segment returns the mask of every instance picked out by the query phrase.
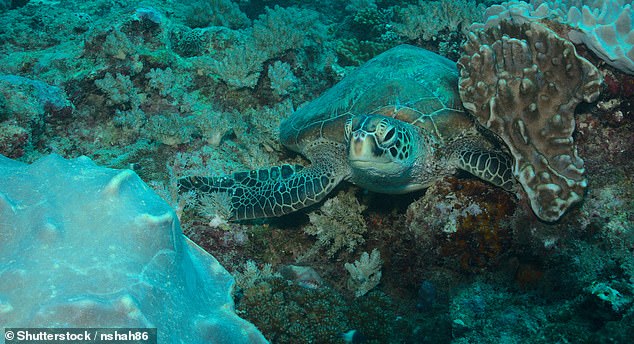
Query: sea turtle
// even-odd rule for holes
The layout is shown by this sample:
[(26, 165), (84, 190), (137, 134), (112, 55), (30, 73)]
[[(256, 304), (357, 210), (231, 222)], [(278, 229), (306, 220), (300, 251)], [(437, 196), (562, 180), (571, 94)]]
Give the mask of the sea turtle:
[(462, 106), (458, 90), (458, 71), (455, 63), (430, 51), (409, 45), (400, 45), (375, 57), (353, 72), (318, 98), (295, 112), (280, 125), (280, 142), (290, 149), (300, 153), (311, 161), (311, 166), (285, 165), (237, 173), (223, 177), (208, 177), (192, 176), (179, 179), (180, 190), (196, 190), (203, 193), (226, 192), (230, 196), (231, 220), (238, 220), (280, 216), (319, 202), (344, 179), (369, 190), (382, 193), (400, 194), (428, 187), (431, 183), (460, 169), (508, 190), (513, 185), (512, 160), (508, 155), (497, 149), (495, 139), (485, 136)]

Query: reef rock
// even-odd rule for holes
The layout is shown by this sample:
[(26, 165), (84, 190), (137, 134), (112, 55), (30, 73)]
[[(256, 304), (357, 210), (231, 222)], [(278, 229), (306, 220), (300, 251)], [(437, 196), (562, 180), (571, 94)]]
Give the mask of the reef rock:
[(28, 165), (0, 156), (0, 284), (0, 324), (7, 327), (157, 327), (158, 343), (261, 343), (266, 341), (256, 327), (235, 315), (230, 293), (234, 282), (230, 275), (214, 258), (184, 236), (174, 211), (162, 200), (132, 171), (97, 167), (88, 157), (66, 160), (53, 154)]

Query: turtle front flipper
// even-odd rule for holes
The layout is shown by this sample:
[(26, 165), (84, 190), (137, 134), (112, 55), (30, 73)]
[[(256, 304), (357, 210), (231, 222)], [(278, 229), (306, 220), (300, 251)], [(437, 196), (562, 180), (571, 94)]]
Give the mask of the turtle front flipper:
[(466, 149), (461, 151), (457, 152), (457, 167), (468, 172), (477, 177), (507, 190), (511, 190), (515, 182), (512, 172), (512, 159), (504, 153), (484, 150), (470, 150)]
[(200, 193), (224, 192), (230, 196), (231, 214), (230, 220), (240, 220), (282, 216), (318, 202), (324, 198), (343, 178), (333, 171), (328, 171), (322, 166), (312, 165), (308, 167), (286, 164), (269, 168), (235, 173), (229, 176), (221, 177), (202, 177), (196, 176), (180, 178), (178, 182), (180, 191), (194, 190)]

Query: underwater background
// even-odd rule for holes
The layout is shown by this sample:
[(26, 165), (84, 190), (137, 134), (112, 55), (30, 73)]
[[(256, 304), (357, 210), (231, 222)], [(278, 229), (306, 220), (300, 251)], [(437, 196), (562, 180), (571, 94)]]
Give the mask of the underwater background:
[[(420, 0), (282, 1), (253, 0), (127, 1), (0, 0), (0, 154), (29, 164), (53, 152), (69, 159), (85, 155), (104, 167), (133, 170), (176, 210), (184, 234), (215, 257), (237, 280), (233, 295), (237, 314), (255, 325), (271, 343), (629, 343), (634, 337), (634, 115), (634, 13), (630, 1), (424, 1)], [(510, 193), (466, 174), (444, 178), (425, 190), (403, 195), (386, 195), (369, 192), (346, 182), (338, 186), (324, 202), (280, 218), (228, 223), (221, 197), (196, 198), (177, 189), (177, 178), (192, 175), (212, 176), (288, 163), (309, 164), (304, 158), (279, 144), (279, 123), (367, 61), (398, 44), (414, 44), (456, 61), (464, 57), (468, 34), (494, 27), (508, 18), (519, 23), (539, 23), (560, 39), (574, 43), (577, 53), (597, 68), (603, 80), (599, 97), (573, 108), (574, 150), (585, 162), (586, 194), (557, 221), (545, 222), (535, 216), (524, 192)], [(494, 74), (500, 70), (491, 68), (482, 72)], [(555, 142), (542, 142), (546, 150)], [(511, 113), (523, 107), (503, 109)]]

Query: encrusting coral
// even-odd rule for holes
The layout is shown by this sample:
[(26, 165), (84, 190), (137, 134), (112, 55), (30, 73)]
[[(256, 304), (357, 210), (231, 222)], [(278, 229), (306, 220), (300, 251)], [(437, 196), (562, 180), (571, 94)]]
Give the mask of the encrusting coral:
[(574, 109), (582, 101), (591, 102), (598, 99), (602, 78), (596, 67), (578, 55), (572, 43), (558, 36), (555, 32), (536, 22), (518, 24), (505, 20), (493, 26), (470, 33), (459, 63), (461, 74), (459, 89), (464, 105), (477, 119), (479, 123), (499, 136), (507, 145), (515, 160), (513, 172), (528, 195), (533, 210), (540, 219), (547, 221), (557, 221), (568, 208), (582, 199), (587, 184), (583, 160), (578, 156), (572, 135), (575, 128)]

